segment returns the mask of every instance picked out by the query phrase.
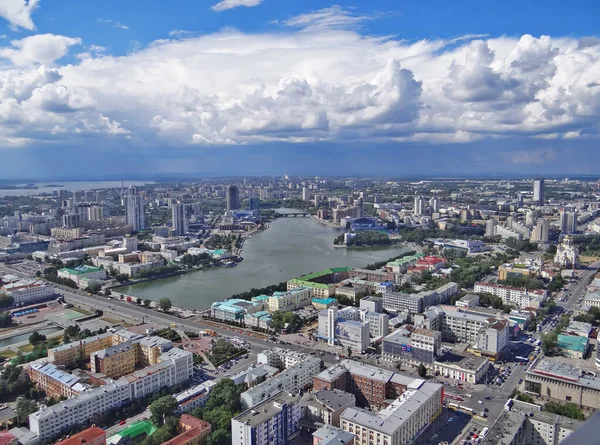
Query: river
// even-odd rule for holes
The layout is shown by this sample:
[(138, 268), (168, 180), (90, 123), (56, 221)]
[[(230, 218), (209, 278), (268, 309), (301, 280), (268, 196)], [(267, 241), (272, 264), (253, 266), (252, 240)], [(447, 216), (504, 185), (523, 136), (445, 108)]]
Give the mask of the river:
[[(23, 188), (15, 189), (0, 189), (0, 197), (17, 196), (33, 196), (43, 193), (47, 193), (51, 194), (55, 191), (63, 190), (74, 191), (91, 190), (117, 188), (121, 188), (122, 184), (126, 189), (131, 185), (141, 186), (145, 184), (152, 184), (154, 181), (122, 181), (108, 181), (86, 182), (45, 181), (33, 183), (39, 188), (35, 189), (27, 189)], [(26, 184), (15, 184), (13, 185), (22, 186)], [(55, 187), (55, 185), (62, 185), (62, 187)], [(53, 187), (45, 187), (50, 184)]]
[(212, 302), (224, 300), (234, 294), (278, 283), (303, 274), (333, 267), (361, 267), (396, 256), (408, 249), (404, 246), (356, 249), (334, 248), (332, 244), (333, 240), (340, 232), (336, 229), (317, 222), (307, 217), (288, 217), (274, 220), (268, 229), (246, 240), (242, 254), (245, 259), (234, 268), (215, 268), (204, 271), (196, 271), (184, 275), (118, 288), (119, 292), (144, 299), (158, 300), (163, 297), (169, 297), (175, 306), (189, 308), (208, 308)]

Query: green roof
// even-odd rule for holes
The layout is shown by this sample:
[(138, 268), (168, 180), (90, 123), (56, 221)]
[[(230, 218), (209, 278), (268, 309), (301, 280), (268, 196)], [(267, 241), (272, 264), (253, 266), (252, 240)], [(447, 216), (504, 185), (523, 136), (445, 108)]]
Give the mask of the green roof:
[(346, 272), (350, 271), (352, 269), (349, 267), (340, 267), (338, 268), (332, 268), (312, 273), (298, 277), (297, 280), (305, 281), (309, 281), (315, 278), (317, 278), (323, 276), (337, 273)]
[(79, 275), (89, 273), (97, 272), (103, 269), (100, 268), (91, 266), (83, 265), (76, 268), (63, 268), (58, 271), (65, 272), (66, 272), (72, 275)]
[(584, 337), (570, 335), (558, 334), (557, 346), (560, 348), (580, 352), (584, 352), (586, 348), (588, 343), (588, 339)]
[(317, 283), (311, 282), (313, 281), (309, 281), (298, 279), (291, 279), (293, 280), (289, 280), (289, 283), (300, 285), (306, 287), (320, 289), (329, 289), (329, 285)]
[(151, 435), (158, 429), (148, 420), (144, 420), (132, 424), (110, 438), (107, 439), (108, 444), (112, 442), (111, 439), (116, 436), (123, 438), (124, 437), (134, 438), (139, 436), (145, 433), (147, 437)]

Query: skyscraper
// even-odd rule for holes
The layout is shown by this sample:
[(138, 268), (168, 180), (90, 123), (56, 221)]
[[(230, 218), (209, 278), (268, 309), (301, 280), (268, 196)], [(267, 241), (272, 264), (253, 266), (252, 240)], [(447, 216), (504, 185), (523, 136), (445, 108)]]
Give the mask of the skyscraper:
[(424, 201), (422, 197), (417, 195), (414, 199), (414, 215), (419, 216), (423, 215), (424, 211)]
[(542, 178), (537, 178), (534, 180), (533, 187), (533, 199), (538, 205), (543, 206), (544, 204), (544, 179)]
[(575, 233), (577, 230), (577, 226), (578, 212), (576, 208), (572, 207), (565, 207), (560, 211), (559, 220), (561, 232), (569, 234)]
[(227, 201), (227, 211), (235, 210), (240, 208), (239, 191), (238, 187), (234, 185), (228, 185), (227, 188), (227, 193), (226, 197)]
[(365, 216), (364, 206), (364, 202), (363, 198), (359, 198), (356, 200), (357, 214), (358, 218), (364, 218)]
[(302, 189), (302, 200), (307, 201), (309, 200), (309, 188), (305, 186)]
[(128, 194), (126, 198), (126, 223), (132, 226), (132, 231), (138, 231), (145, 228), (144, 205), (143, 198), (139, 194), (138, 187), (134, 186), (130, 186)]
[(523, 194), (522, 192), (518, 192), (517, 195), (517, 206), (518, 208), (522, 208), (524, 204), (524, 199)]
[(438, 197), (437, 196), (433, 196), (429, 201), (429, 202), (432, 212), (436, 213), (439, 212), (440, 208), (440, 202)]
[(172, 224), (173, 234), (176, 236), (183, 236), (187, 231), (187, 225), (185, 204), (180, 203), (176, 203), (172, 205)]
[(549, 239), (549, 222), (546, 218), (542, 218), (538, 220), (538, 221), (532, 233), (531, 241), (536, 242), (541, 242), (546, 243)]

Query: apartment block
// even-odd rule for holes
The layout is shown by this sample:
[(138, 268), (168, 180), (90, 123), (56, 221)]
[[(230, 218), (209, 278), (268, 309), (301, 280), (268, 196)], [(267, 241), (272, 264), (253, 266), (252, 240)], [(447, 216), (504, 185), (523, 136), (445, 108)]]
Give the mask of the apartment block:
[(292, 393), (296, 393), (310, 385), (315, 375), (321, 371), (322, 361), (316, 357), (308, 356), (304, 361), (293, 366), (285, 370), (279, 374), (253, 387), (241, 394), (241, 400), (244, 407), (250, 408), (272, 397), (280, 391), (284, 391)]
[(442, 411), (443, 401), (443, 388), (441, 384), (419, 381), (383, 410), (375, 412), (357, 408), (347, 408), (340, 417), (341, 429), (355, 435), (355, 445), (403, 445), (412, 442), (422, 432), (423, 428), (432, 423)]
[(423, 312), (424, 306), (422, 297), (416, 294), (412, 294), (397, 292), (391, 292), (383, 294), (383, 306), (386, 311), (397, 313), (397, 312), (408, 311), (412, 313), (419, 313)]
[(302, 414), (300, 402), (300, 396), (280, 391), (254, 407), (231, 419), (232, 445), (283, 445), (296, 436), (300, 430), (300, 419)]
[(346, 408), (356, 406), (356, 399), (354, 395), (340, 390), (332, 389), (327, 389), (304, 394), (301, 402), (302, 408), (302, 425), (312, 429), (316, 428), (315, 424), (320, 423), (339, 427), (340, 423), (340, 416)]
[(45, 392), (48, 397), (52, 397), (57, 399), (63, 397), (72, 397), (86, 390), (88, 386), (79, 382), (82, 380), (76, 376), (59, 369), (53, 363), (45, 363), (37, 362), (26, 367), (31, 381), (35, 383), (37, 387)]
[(416, 379), (377, 367), (350, 360), (343, 360), (338, 364), (326, 369), (313, 377), (313, 387), (315, 391), (326, 389), (336, 389), (354, 394), (358, 404), (363, 405), (372, 404), (378, 406), (387, 405), (386, 400), (399, 397)]
[(91, 369), (92, 373), (101, 373), (111, 378), (118, 378), (124, 375), (130, 374), (135, 370), (136, 364), (136, 345), (132, 342), (126, 342), (92, 353), (90, 357)]
[(484, 282), (476, 282), (474, 288), (474, 293), (488, 293), (500, 297), (504, 304), (511, 304), (516, 305), (521, 308), (534, 306), (535, 307), (539, 306), (539, 303), (534, 303), (535, 300), (540, 301), (544, 301), (547, 297), (547, 291), (542, 289), (527, 289), (495, 284), (492, 284)]
[(382, 357), (386, 360), (395, 362), (399, 362), (407, 366), (417, 366), (421, 363), (430, 368), (433, 368), (433, 364), (436, 358), (441, 352), (441, 332), (421, 328), (415, 329), (411, 331), (400, 328), (382, 339)]

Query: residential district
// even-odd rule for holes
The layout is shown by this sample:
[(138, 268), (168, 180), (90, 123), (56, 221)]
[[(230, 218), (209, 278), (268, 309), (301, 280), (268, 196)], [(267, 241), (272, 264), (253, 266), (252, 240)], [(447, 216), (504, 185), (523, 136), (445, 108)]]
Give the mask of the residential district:
[[(600, 350), (597, 343), (600, 308), (600, 182), (563, 179), (408, 181), (355, 178), (287, 177), (234, 178), (174, 184), (158, 183), (109, 189), (39, 192), (30, 187), (28, 196), (8, 196), (0, 199), (0, 358), (3, 367), (0, 376), (0, 444), (160, 444), (253, 445), (308, 444), (402, 445), (557, 444), (567, 439), (600, 407)], [(205, 308), (176, 307), (168, 296), (153, 301), (126, 294), (122, 285), (233, 266), (242, 261), (244, 242), (282, 218), (308, 218), (336, 229), (331, 245), (341, 249), (369, 249), (398, 244), (405, 248), (391, 252), (389, 260), (357, 267), (332, 267), (281, 280), (280, 284), (224, 297)]]

